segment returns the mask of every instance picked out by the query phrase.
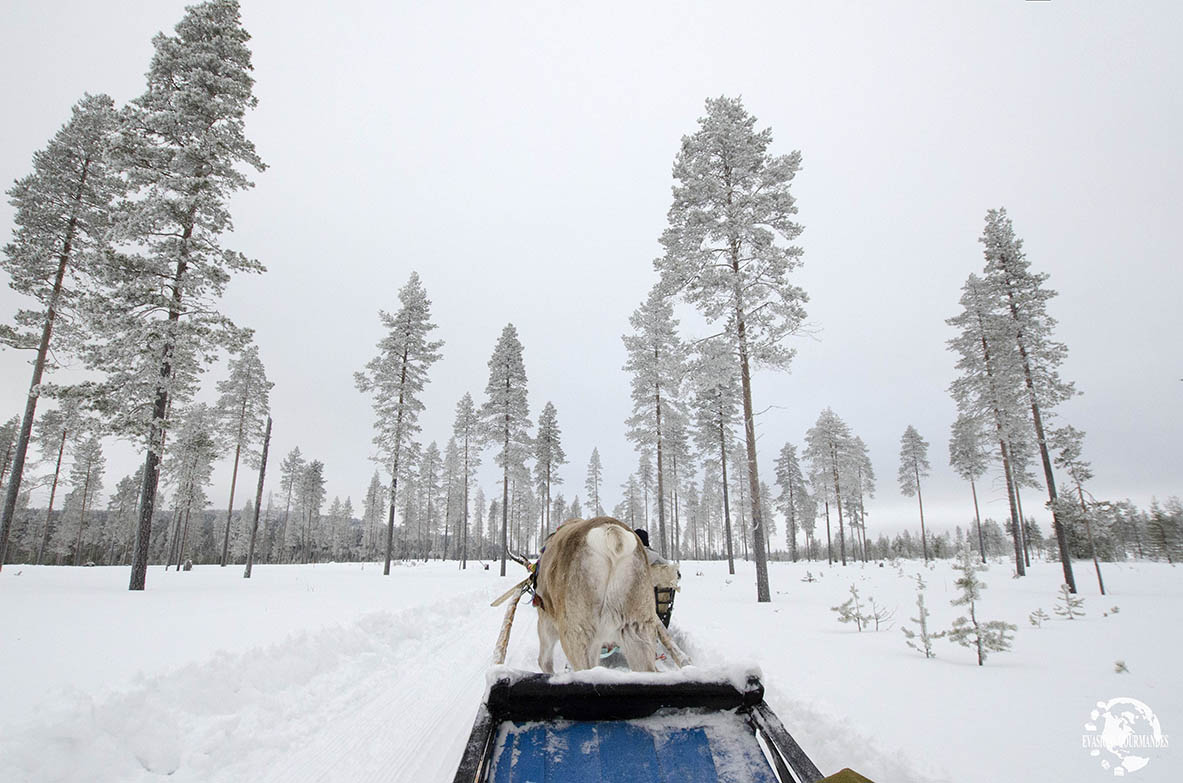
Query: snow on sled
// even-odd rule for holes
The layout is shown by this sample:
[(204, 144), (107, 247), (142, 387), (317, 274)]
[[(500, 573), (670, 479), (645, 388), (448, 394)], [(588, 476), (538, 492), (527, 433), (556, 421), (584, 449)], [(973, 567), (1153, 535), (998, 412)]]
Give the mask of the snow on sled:
[(490, 684), (454, 779), (455, 783), (682, 783), (814, 783), (823, 777), (764, 701), (764, 689), (755, 673), (695, 669), (653, 674), (630, 673), (601, 669), (557, 675), (528, 673), (500, 667), (490, 672)]

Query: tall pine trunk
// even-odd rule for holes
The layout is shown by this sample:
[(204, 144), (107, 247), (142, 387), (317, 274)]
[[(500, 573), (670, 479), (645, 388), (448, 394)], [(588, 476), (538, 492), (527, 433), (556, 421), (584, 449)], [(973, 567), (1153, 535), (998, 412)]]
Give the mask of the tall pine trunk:
[(1101, 596), (1106, 594), (1098, 559), (1096, 545), (1088, 512), (1087, 506), (1083, 497), (1083, 489), (1078, 481), (1077, 486), (1078, 496), (1081, 506), (1087, 533), (1098, 582), (1100, 592)]
[[(759, 482), (754, 421), (745, 319), (742, 307), (737, 304), (736, 312), (744, 414), (753, 540), (755, 559), (758, 602), (770, 602), (770, 595)], [(738, 259), (733, 255), (733, 269), (738, 279)]]
[[(21, 426), (12, 460), (11, 473), (0, 518), (0, 570), (4, 562), (13, 519), (22, 481), (25, 462), (42, 381), (65, 274), (73, 251), (73, 241), (77, 227), (77, 217), (72, 215), (68, 222), (48, 303)], [(78, 187), (72, 200), (80, 206), (91, 162), (89, 158), (83, 161)]]
[(74, 566), (81, 566), (81, 561), (82, 539), (85, 523), (85, 517), (91, 478), (93, 468), (93, 464), (88, 466), (86, 476), (84, 480), (81, 509), (80, 513), (78, 533), (77, 533), (74, 562)]
[(918, 464), (914, 458), (913, 462), (914, 474), (916, 481), (916, 487), (919, 506), (922, 537), (922, 546), (924, 559), (927, 564), (929, 556), (927, 545), (925, 522), (924, 517), (920, 478), (918, 471)]
[(976, 489), (973, 477), (970, 478), (971, 486), (971, 491), (974, 503), (976, 524), (979, 541), (979, 547), (982, 564), (986, 563), (986, 556), (978, 501), (976, 494)]
[(842, 565), (846, 566), (847, 564), (845, 547), (842, 502), (839, 479), (837, 450), (836, 444), (831, 441), (832, 473), (835, 486), (835, 495), (838, 518), (840, 546), (840, 554)]
[[(660, 383), (655, 383), (656, 460), (657, 464), (657, 493), (659, 532), (659, 552), (663, 557), (667, 556), (666, 541), (664, 483), (663, 450)], [(658, 350), (654, 349), (655, 368), (659, 360)]]
[(254, 507), (252, 524), (244, 573), (244, 578), (250, 578), (252, 569), (259, 519), (259, 515), (262, 499), (272, 425), (272, 418), (268, 416), (263, 443), (256, 497)]
[[(58, 484), (66, 439), (67, 431), (63, 429), (54, 471), (43, 534), (36, 556), (36, 564), (40, 566), (50, 536), (52, 512)], [(16, 475), (14, 471), (14, 480)]]
[(723, 502), (725, 523), (726, 549), (729, 570), (729, 574), (735, 575), (733, 552), (731, 519), (730, 515), (729, 496), (726, 462), (727, 458), (725, 439), (725, 432), (721, 419), (719, 425), (719, 440), (721, 457), (722, 475)]
[(246, 407), (250, 384), (250, 376), (248, 371), (245, 387), (243, 391), (242, 404), (240, 409), (239, 422), (233, 466), (230, 492), (221, 561), (221, 566), (226, 567), (228, 560), (228, 547), (237, 476), (244, 433)]
[(139, 505), (139, 517), (129, 586), (129, 590), (145, 590), (152, 521), (154, 513), (165, 430), (166, 415), (169, 409), (169, 392), (168, 387), (172, 374), (172, 357), (175, 337), (173, 328), (179, 321), (183, 295), (183, 282), (187, 267), (187, 247), (193, 230), (192, 217), (195, 212), (195, 206), (190, 213), (190, 222), (185, 226), (181, 240), (181, 254), (171, 286), (172, 292), (167, 319), (168, 333), (161, 355), (158, 384), (153, 409), (153, 418), (150, 427), (144, 466), (144, 474)]

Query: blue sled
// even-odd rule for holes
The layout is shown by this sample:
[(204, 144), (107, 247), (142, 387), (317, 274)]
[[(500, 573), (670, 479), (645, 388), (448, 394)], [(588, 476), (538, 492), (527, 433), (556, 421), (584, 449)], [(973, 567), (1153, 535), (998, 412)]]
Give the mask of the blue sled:
[(764, 701), (764, 689), (758, 678), (750, 675), (742, 688), (729, 681), (662, 681), (660, 676), (583, 681), (568, 675), (531, 674), (508, 671), (496, 675), (479, 710), (454, 782), (465, 783), (817, 783), (823, 776)]

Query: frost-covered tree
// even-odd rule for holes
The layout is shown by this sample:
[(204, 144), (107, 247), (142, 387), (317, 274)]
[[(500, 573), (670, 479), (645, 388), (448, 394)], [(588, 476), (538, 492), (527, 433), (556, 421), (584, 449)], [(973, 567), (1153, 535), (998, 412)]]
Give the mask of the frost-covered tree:
[(326, 495), (325, 490), (324, 463), (319, 460), (312, 460), (306, 464), (298, 479), (297, 492), (301, 526), (297, 532), (296, 549), (301, 552), (303, 563), (313, 562), (313, 544), (318, 532), (317, 527), (320, 521), (321, 511)]
[(694, 423), (694, 439), (700, 453), (706, 456), (717, 453), (722, 474), (721, 479), (726, 552), (730, 574), (734, 574), (733, 542), (730, 502), (727, 474), (727, 460), (732, 456), (733, 434), (738, 414), (740, 391), (737, 379), (734, 353), (723, 339), (701, 341), (691, 367), (693, 393), (690, 401)]
[(958, 335), (947, 342), (949, 346), (959, 357), (956, 365), (961, 374), (949, 387), (960, 415), (985, 418), (992, 442), (998, 443), (998, 454), (1007, 488), (1017, 575), (1025, 575), (1021, 530), (1010, 447), (1025, 426), (1020, 365), (1005, 319), (991, 299), (987, 283), (971, 274), (963, 287), (962, 312), (945, 322), (958, 330)]
[(988, 210), (986, 217), (986, 225), (980, 240), (984, 248), (986, 278), (1009, 318), (1005, 319), (1018, 354), (1024, 388), (1044, 473), (1065, 582), (1073, 593), (1076, 589), (1066, 532), (1056, 513), (1056, 486), (1044, 421), (1045, 416), (1057, 405), (1077, 393), (1071, 382), (1066, 382), (1059, 376), (1059, 367), (1067, 355), (1067, 346), (1052, 339), (1056, 321), (1047, 311), (1047, 304), (1057, 293), (1044, 285), (1049, 275), (1032, 271), (1005, 208)]
[(929, 560), (929, 555), (923, 509), (921, 479), (928, 476), (931, 468), (927, 455), (929, 443), (924, 440), (913, 426), (909, 425), (903, 434), (900, 443), (898, 480), (902, 492), (906, 497), (916, 496), (919, 501), (922, 548), (925, 561)]
[(45, 411), (37, 422), (36, 440), (42, 461), (53, 464), (46, 516), (40, 540), (37, 546), (36, 564), (40, 565), (53, 532), (52, 518), (54, 504), (60, 480), (63, 461), (70, 436), (84, 427), (77, 403), (66, 400), (60, 408)]
[(816, 514), (806, 488), (804, 476), (797, 455), (796, 446), (786, 442), (779, 453), (776, 465), (776, 481), (780, 492), (777, 498), (778, 507), (786, 521), (786, 534), (790, 555), (794, 562), (798, 560), (797, 531), (803, 520)]
[(656, 493), (658, 516), (658, 539), (654, 548), (663, 556), (667, 556), (667, 541), (665, 495), (665, 444), (670, 417), (677, 415), (677, 402), (681, 380), (684, 374), (685, 351), (677, 332), (677, 322), (674, 318), (672, 305), (656, 285), (646, 299), (629, 317), (633, 333), (622, 337), (628, 357), (623, 369), (631, 374), (632, 415), (626, 420), (627, 436), (641, 451), (650, 450), (656, 455)]
[[(843, 495), (841, 478), (851, 458), (853, 441), (849, 426), (828, 407), (819, 416), (814, 426), (807, 431), (804, 457), (809, 466), (815, 497), (821, 496), (826, 502), (827, 546), (829, 552), (831, 547), (830, 526), (828, 506), (830, 499), (834, 501), (838, 513), (840, 553), (842, 564), (847, 565), (843, 522), (842, 501)], [(835, 560), (830, 552), (829, 559), (831, 563)]]
[[(262, 445), (258, 465), (258, 475), (256, 493), (250, 516), (251, 521), (249, 539), (247, 544), (244, 577), (250, 579), (255, 556), (260, 517), (272, 429), (272, 418), (267, 416), (264, 429)], [(268, 503), (268, 517), (270, 514), (270, 497)]]
[(229, 376), (217, 385), (219, 396), (216, 409), (223, 441), (234, 448), (234, 454), (228, 507), (221, 556), (221, 566), (226, 566), (228, 555), (235, 494), (240, 458), (245, 455), (248, 466), (257, 468), (259, 456), (257, 447), (261, 446), (265, 424), (269, 411), (269, 393), (274, 384), (268, 380), (256, 346), (251, 343), (229, 361)]
[(849, 590), (851, 597), (841, 604), (830, 609), (838, 615), (839, 623), (855, 623), (857, 630), (861, 633), (863, 626), (873, 618), (863, 612), (863, 606), (859, 592), (853, 583)]
[(124, 477), (117, 482), (115, 489), (108, 502), (107, 509), (107, 525), (110, 541), (110, 555), (107, 562), (114, 564), (123, 563), (130, 551), (134, 536), (136, 519), (136, 510), (142, 478), (141, 470)]
[[(1096, 541), (1093, 530), (1090, 508), (1086, 502), (1083, 484), (1093, 477), (1090, 463), (1082, 458), (1084, 433), (1071, 426), (1065, 426), (1051, 431), (1049, 439), (1056, 452), (1055, 464), (1066, 471), (1074, 483), (1076, 493), (1080, 506), (1080, 517), (1085, 527), (1096, 572), (1100, 593), (1105, 596), (1105, 589), (1098, 558)], [(1053, 516), (1063, 526), (1066, 521), (1060, 508), (1056, 508), (1057, 514)]]
[(861, 550), (863, 561), (867, 560), (865, 497), (874, 497), (876, 479), (868, 449), (861, 437), (852, 436), (849, 446), (849, 457), (845, 462), (845, 476), (842, 481), (850, 528), (857, 536), (855, 543), (857, 549)]
[(930, 614), (925, 605), (924, 594), (925, 583), (921, 574), (916, 574), (918, 618), (908, 618), (919, 627), (917, 632), (907, 628), (902, 629), (907, 646), (924, 654), (926, 658), (934, 658), (935, 654), (932, 647), (932, 642), (946, 635), (946, 632), (930, 633), (927, 620)]
[(1152, 499), (1149, 517), (1145, 525), (1148, 551), (1155, 556), (1165, 558), (1170, 565), (1176, 562), (1183, 553), (1183, 508), (1177, 498), (1172, 498), (1165, 509), (1158, 503), (1157, 499)]
[(257, 103), (252, 93), (251, 57), (236, 0), (210, 0), (189, 7), (172, 36), (160, 34), (153, 39), (155, 51), (147, 76), (147, 90), (127, 106), (121, 118), (117, 157), (131, 191), (114, 216), (112, 236), (121, 251), (118, 264), (108, 265), (104, 288), (88, 299), (86, 321), (89, 339), (82, 353), (88, 365), (107, 374), (94, 391), (116, 433), (142, 440), (146, 449), (144, 482), (130, 590), (144, 589), (162, 450), (174, 396), (179, 403), (193, 391), (196, 376), (217, 351), (240, 346), (247, 334), (218, 311), (218, 300), (234, 272), (263, 272), (263, 265), (221, 245), (222, 235), (233, 228), (227, 203), (232, 193), (252, 186), (243, 168), (265, 168), (244, 131), (244, 114)]
[(192, 513), (196, 511), (200, 513), (208, 504), (206, 489), (210, 482), (213, 463), (218, 455), (218, 445), (214, 436), (216, 424), (213, 412), (203, 403), (179, 412), (178, 421), (164, 466), (164, 476), (173, 493), (174, 530), (166, 564), (176, 563), (178, 567), (184, 562)]
[(463, 522), (463, 527), (461, 547), (460, 567), (466, 570), (468, 556), (469, 505), (469, 490), (480, 464), (479, 440), (480, 436), (480, 420), (470, 393), (466, 393), (456, 405), (456, 417), (453, 424), (453, 435), (460, 451), (462, 482), (461, 503)]
[(9, 470), (13, 462), (21, 427), (21, 419), (14, 417), (0, 424), (0, 487), (4, 486), (4, 482), (9, 476)]
[(571, 502), (565, 520), (574, 519), (583, 519), (583, 510), (578, 495), (576, 495)]
[(562, 479), (558, 474), (557, 469), (568, 462), (561, 444), (561, 435), (555, 406), (548, 400), (539, 417), (536, 436), (534, 440), (535, 476), (541, 491), (545, 517), (543, 521), (543, 540), (549, 535), (552, 526), (551, 509), (553, 504), (551, 492), (553, 486), (562, 483)]
[(1072, 593), (1068, 585), (1062, 584), (1060, 588), (1060, 592), (1056, 599), (1059, 603), (1053, 606), (1054, 613), (1059, 616), (1069, 620), (1073, 620), (1077, 617), (1081, 617), (1085, 615), (1083, 608), (1084, 599), (1081, 597)]
[(73, 565), (78, 566), (83, 564), (83, 548), (88, 544), (97, 542), (94, 537), (84, 540), (88, 510), (92, 510), (99, 494), (102, 490), (106, 461), (98, 435), (92, 434), (80, 442), (75, 452), (70, 476), (71, 492), (66, 496), (65, 509), (67, 517), (73, 512), (77, 514), (77, 530), (72, 546), (67, 547), (73, 554)]
[(279, 554), (282, 562), (287, 562), (290, 555), (290, 551), (287, 546), (289, 522), (293, 499), (296, 499), (300, 480), (306, 467), (306, 463), (298, 446), (294, 447), (285, 457), (280, 466), (281, 476), (281, 489), (285, 498), (285, 507), (283, 519), (279, 530), (278, 539), (281, 548)]
[(419, 516), (418, 537), (418, 553), (426, 562), (433, 547), (432, 542), (438, 527), (438, 517), (440, 509), (439, 496), (441, 491), (442, 457), (436, 442), (432, 441), (424, 450), (419, 468), (418, 487), (424, 512)]
[(378, 551), (378, 543), (388, 504), (385, 488), (377, 469), (375, 470), (363, 501), (363, 538), (365, 558), (377, 557)]
[(621, 504), (621, 514), (617, 517), (623, 521), (626, 520), (630, 528), (639, 528), (641, 519), (641, 490), (635, 474), (630, 474), (626, 480), (621, 486), (623, 496)]
[(524, 464), (526, 455), (531, 444), (526, 372), (524, 367), (523, 350), (514, 324), (506, 324), (488, 363), (489, 377), (486, 389), (486, 399), (479, 411), (483, 441), (501, 446), (495, 462), (503, 469), (500, 575), (505, 576), (508, 545), (509, 488), (511, 472)]
[(987, 569), (984, 565), (974, 561), (968, 547), (962, 547), (954, 568), (961, 574), (955, 581), (955, 585), (960, 591), (960, 595), (951, 601), (952, 606), (968, 606), (969, 615), (956, 618), (951, 629), (946, 632), (952, 642), (976, 650), (979, 667), (983, 665), (989, 652), (1004, 652), (1010, 649), (1017, 626), (1003, 621), (982, 621), (977, 618), (976, 605), (987, 585), (976, 574)]
[(604, 515), (600, 494), (600, 489), (603, 478), (603, 467), (597, 446), (593, 448), (587, 468), (585, 482), (589, 506), (592, 514), (597, 517)]
[(949, 463), (961, 477), (969, 482), (974, 505), (980, 556), (983, 563), (987, 562), (975, 481), (985, 473), (989, 461), (982, 418), (961, 413), (952, 426), (949, 448)]
[(0, 267), (10, 274), (10, 287), (35, 301), (37, 307), (18, 310), (13, 326), (0, 326), (0, 344), (37, 351), (24, 411), (14, 443), (9, 480), (0, 515), (0, 562), (2, 566), (24, 473), (25, 462), (45, 372), (53, 365), (51, 349), (55, 329), (71, 330), (78, 323), (77, 310), (81, 290), (93, 287), (100, 267), (106, 259), (107, 237), (112, 202), (122, 193), (122, 182), (110, 159), (118, 120), (111, 97), (85, 95), (73, 108), (71, 117), (44, 149), (33, 154), (32, 172), (14, 183), (7, 193), (15, 211), (12, 242), (0, 253)]
[(379, 316), (388, 333), (378, 342), (378, 354), (367, 363), (365, 370), (354, 375), (357, 388), (364, 393), (372, 393), (376, 432), (373, 441), (378, 450), (378, 460), (389, 468), (391, 477), (385, 553), (384, 575), (390, 575), (398, 483), (403, 464), (413, 462), (414, 455), (406, 453), (420, 429), (419, 417), (425, 407), (421, 398), (431, 366), (440, 358), (443, 341), (431, 341), (428, 336), (437, 326), (431, 322), (430, 303), (417, 272), (413, 272), (399, 293), (400, 308), (394, 315), (380, 310)]
[(803, 229), (794, 219), (797, 209), (789, 187), (800, 166), (801, 154), (771, 155), (771, 129), (755, 130), (756, 120), (737, 98), (708, 99), (697, 132), (683, 138), (674, 166), (673, 202), (668, 214), (668, 227), (660, 238), (665, 253), (654, 262), (666, 291), (678, 294), (697, 307), (710, 322), (719, 324), (735, 347), (741, 387), (756, 568), (758, 602), (770, 601), (763, 527), (765, 511), (761, 508), (751, 378), (751, 365), (786, 369), (794, 353), (785, 346), (785, 338), (794, 333), (804, 319), (805, 292), (788, 282), (789, 273), (800, 264), (801, 249), (792, 243)]

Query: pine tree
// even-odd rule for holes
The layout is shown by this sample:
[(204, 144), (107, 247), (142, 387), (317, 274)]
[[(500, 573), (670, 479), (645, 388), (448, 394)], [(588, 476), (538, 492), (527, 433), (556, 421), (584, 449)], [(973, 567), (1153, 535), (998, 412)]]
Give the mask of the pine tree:
[(589, 462), (586, 475), (585, 486), (588, 493), (588, 499), (595, 517), (604, 516), (600, 495), (600, 488), (603, 470), (598, 449), (594, 447)]
[(462, 499), (463, 527), (460, 568), (466, 569), (468, 557), (469, 503), (468, 493), (480, 464), (480, 451), (479, 446), (480, 422), (471, 394), (466, 393), (457, 404), (453, 430), (453, 434), (462, 452), (462, 474), (463, 478)]
[(1060, 588), (1060, 593), (1057, 598), (1060, 604), (1053, 606), (1054, 613), (1059, 616), (1069, 620), (1073, 620), (1077, 617), (1086, 615), (1083, 609), (1084, 599), (1072, 593), (1068, 585), (1062, 584)]
[(115, 491), (110, 498), (107, 506), (108, 526), (110, 530), (112, 551), (109, 562), (113, 564), (124, 564), (133, 542), (137, 517), (136, 510), (143, 473), (139, 470), (135, 473), (124, 477), (117, 482)]
[(234, 272), (264, 272), (262, 265), (220, 245), (222, 234), (233, 227), (226, 203), (233, 192), (252, 186), (241, 167), (265, 168), (242, 127), (245, 111), (257, 104), (252, 92), (251, 57), (236, 0), (211, 0), (189, 7), (172, 36), (156, 35), (146, 92), (129, 104), (122, 115), (117, 155), (131, 189), (113, 221), (113, 240), (129, 251), (107, 275), (105, 288), (87, 301), (86, 318), (90, 339), (82, 352), (87, 364), (108, 374), (96, 393), (117, 433), (142, 440), (146, 448), (145, 473), (130, 590), (144, 589), (162, 450), (174, 396), (179, 403), (193, 392), (197, 374), (218, 349), (237, 349), (248, 335), (217, 311), (217, 302)]
[(280, 465), (281, 477), (281, 489), (285, 498), (285, 505), (284, 514), (277, 538), (280, 548), (279, 555), (281, 562), (290, 562), (290, 551), (287, 543), (290, 515), (293, 500), (298, 498), (297, 492), (300, 480), (306, 468), (306, 463), (298, 446), (294, 447), (286, 456)]
[(857, 536), (855, 543), (856, 549), (861, 551), (864, 563), (867, 558), (865, 497), (874, 497), (875, 487), (875, 475), (867, 446), (860, 437), (852, 435), (849, 445), (848, 459), (844, 461), (845, 473), (842, 482), (848, 511), (849, 527)]
[[(266, 470), (269, 452), (272, 428), (272, 418), (267, 416), (264, 430), (262, 446), (259, 461), (259, 470), (255, 500), (253, 508), (251, 528), (244, 571), (244, 578), (251, 578), (257, 539), (263, 491), (265, 484)], [(268, 514), (270, 511), (270, 499), (268, 505)]]
[(412, 463), (414, 455), (406, 452), (420, 428), (418, 419), (425, 406), (421, 399), (431, 366), (439, 359), (443, 341), (429, 341), (428, 336), (437, 326), (430, 321), (430, 303), (417, 273), (413, 272), (399, 293), (400, 309), (395, 315), (380, 310), (379, 315), (388, 332), (378, 344), (378, 354), (367, 363), (365, 371), (354, 374), (357, 388), (364, 393), (372, 393), (376, 433), (373, 440), (379, 451), (379, 459), (389, 467), (391, 478), (385, 556), (384, 575), (390, 574), (398, 483), (402, 464)]
[(432, 441), (424, 451), (420, 464), (418, 486), (424, 508), (424, 512), (419, 521), (418, 544), (418, 553), (426, 563), (433, 548), (432, 540), (437, 528), (439, 508), (438, 500), (441, 489), (442, 458), (436, 442)]
[(231, 523), (239, 463), (244, 451), (249, 467), (257, 467), (259, 456), (253, 444), (261, 444), (265, 422), (269, 412), (269, 393), (274, 384), (268, 380), (256, 346), (252, 344), (245, 347), (229, 364), (229, 376), (217, 385), (220, 396), (217, 405), (217, 413), (224, 441), (235, 448), (229, 499), (220, 566), (227, 566)]
[(691, 373), (693, 388), (692, 406), (695, 419), (694, 438), (700, 452), (704, 456), (718, 452), (721, 478), (726, 549), (729, 573), (734, 575), (733, 538), (727, 470), (727, 462), (733, 441), (733, 430), (738, 414), (740, 392), (735, 373), (736, 365), (734, 352), (721, 339), (700, 342)]
[(828, 407), (819, 416), (814, 426), (807, 431), (804, 457), (810, 468), (815, 497), (821, 496), (827, 505), (827, 545), (830, 563), (835, 562), (832, 555), (828, 504), (831, 499), (835, 502), (838, 516), (841, 564), (847, 565), (843, 520), (842, 501), (843, 497), (841, 475), (847, 472), (846, 466), (852, 457), (853, 439), (848, 425)]
[(1183, 555), (1183, 512), (1177, 498), (1168, 504), (1168, 508), (1164, 510), (1156, 499), (1152, 499), (1149, 518), (1146, 524), (1147, 548), (1154, 556), (1163, 557), (1171, 565)]
[(500, 574), (505, 577), (508, 542), (509, 488), (511, 472), (522, 465), (531, 442), (529, 434), (529, 411), (527, 395), (527, 379), (524, 366), (523, 349), (513, 324), (506, 324), (488, 363), (490, 373), (486, 389), (486, 400), (481, 407), (480, 413), (483, 441), (501, 446), (495, 462), (503, 469)]
[(969, 616), (960, 616), (954, 620), (952, 628), (946, 632), (951, 641), (977, 651), (978, 666), (983, 666), (989, 652), (1004, 652), (1009, 650), (1017, 627), (1003, 621), (979, 621), (976, 614), (976, 604), (987, 585), (978, 578), (977, 573), (986, 570), (986, 566), (974, 562), (967, 546), (960, 550), (958, 561), (954, 567), (961, 575), (954, 584), (962, 593), (950, 603), (955, 606), (968, 606)]
[(986, 563), (986, 555), (975, 482), (986, 470), (988, 457), (985, 445), (985, 435), (982, 430), (982, 422), (980, 418), (963, 413), (958, 415), (952, 427), (949, 445), (950, 464), (964, 480), (969, 481), (974, 505), (981, 562)]
[(179, 422), (164, 465), (164, 473), (173, 492), (174, 530), (166, 566), (174, 562), (179, 566), (184, 562), (191, 519), (193, 511), (201, 512), (209, 503), (205, 490), (211, 479), (213, 463), (217, 455), (218, 447), (214, 437), (215, 427), (214, 415), (205, 404), (199, 404), (179, 413)]
[(898, 479), (902, 493), (909, 497), (915, 495), (919, 500), (922, 547), (925, 561), (929, 561), (929, 555), (924, 518), (921, 485), (921, 479), (928, 476), (931, 468), (927, 456), (928, 444), (910, 424), (902, 435), (900, 443), (900, 463)]
[(1016, 441), (1024, 426), (1021, 391), (1021, 377), (1017, 355), (1002, 318), (988, 295), (988, 286), (978, 277), (969, 275), (960, 302), (964, 311), (945, 322), (959, 330), (959, 334), (947, 343), (960, 356), (956, 366), (962, 373), (949, 387), (960, 414), (971, 417), (982, 416), (988, 421), (992, 442), (997, 442), (1003, 475), (1006, 482), (1016, 563), (1016, 573), (1021, 577), (1025, 572), (1020, 521), (1011, 455), (1011, 444)]
[(1043, 623), (1051, 617), (1041, 608), (1039, 608), (1029, 615), (1029, 621), (1031, 625), (1037, 628), (1041, 628)]
[(68, 513), (75, 509), (78, 517), (77, 533), (71, 548), (73, 555), (73, 565), (78, 566), (83, 564), (82, 552), (85, 545), (84, 534), (88, 509), (92, 510), (95, 502), (103, 487), (103, 478), (106, 462), (99, 438), (92, 434), (80, 442), (75, 452), (71, 471), (70, 482), (73, 488), (66, 498), (65, 507)]
[(321, 512), (325, 497), (324, 463), (319, 460), (311, 460), (304, 468), (299, 478), (297, 488), (302, 527), (298, 534), (297, 548), (301, 551), (304, 563), (313, 562), (313, 543), (317, 535)]
[(851, 597), (841, 604), (830, 609), (837, 613), (839, 622), (844, 623), (854, 622), (859, 633), (871, 618), (869, 615), (864, 614), (859, 592), (855, 586), (851, 583), (850, 592)]
[(803, 520), (814, 513), (805, 485), (805, 480), (798, 460), (796, 447), (789, 443), (785, 443), (779, 454), (776, 466), (776, 480), (780, 493), (777, 499), (779, 509), (786, 520), (786, 535), (790, 556), (795, 563), (798, 559), (797, 532)]
[(722, 321), (736, 352), (742, 395), (756, 568), (758, 602), (770, 602), (763, 524), (766, 512), (761, 508), (751, 378), (751, 364), (786, 369), (794, 353), (784, 346), (784, 339), (796, 331), (804, 318), (805, 292), (788, 282), (788, 274), (800, 264), (801, 248), (791, 244), (803, 230), (792, 218), (798, 212), (789, 187), (800, 165), (800, 152), (779, 156), (770, 155), (771, 130), (755, 131), (755, 121), (739, 100), (722, 97), (706, 101), (707, 115), (699, 120), (699, 130), (684, 139), (674, 165), (674, 200), (668, 214), (668, 227), (661, 238), (665, 253), (655, 261), (665, 290), (682, 296), (712, 322)]
[(924, 595), (925, 582), (920, 574), (914, 576), (917, 583), (917, 597), (918, 617), (909, 619), (918, 625), (920, 631), (916, 632), (906, 628), (902, 629), (907, 645), (911, 648), (921, 652), (928, 658), (934, 658), (935, 654), (932, 648), (932, 641), (946, 635), (947, 632), (929, 633), (927, 619), (931, 615), (925, 606)]
[(684, 349), (676, 331), (678, 322), (674, 319), (672, 306), (657, 287), (653, 287), (645, 302), (629, 316), (633, 334), (622, 336), (628, 357), (623, 369), (631, 374), (632, 415), (626, 421), (627, 437), (643, 451), (651, 449), (656, 455), (656, 494), (658, 514), (658, 538), (655, 549), (664, 557), (668, 554), (665, 497), (665, 444), (669, 419), (675, 415), (680, 383), (684, 373)]
[(542, 490), (542, 501), (544, 505), (543, 540), (549, 535), (552, 528), (551, 509), (553, 505), (551, 490), (553, 485), (561, 484), (563, 480), (557, 473), (557, 469), (568, 462), (561, 444), (561, 435), (557, 418), (557, 410), (553, 404), (548, 401), (539, 416), (537, 434), (534, 441), (535, 479)]
[[(1090, 510), (1084, 496), (1083, 484), (1093, 477), (1090, 463), (1082, 458), (1084, 433), (1071, 426), (1065, 426), (1051, 431), (1049, 439), (1057, 454), (1055, 458), (1056, 466), (1065, 469), (1074, 483), (1076, 493), (1080, 506), (1080, 516), (1085, 526), (1101, 595), (1106, 594), (1098, 558), (1096, 541), (1094, 536)], [(1062, 526), (1065, 521), (1063, 512), (1058, 508), (1061, 513), (1054, 517), (1060, 520)]]
[(363, 525), (364, 529), (363, 538), (366, 560), (373, 556), (376, 560), (378, 552), (378, 541), (387, 505), (386, 491), (381, 481), (379, 473), (375, 470), (363, 501)]
[(986, 277), (1004, 306), (1009, 318), (1010, 336), (1019, 355), (1022, 377), (1042, 464), (1065, 581), (1072, 593), (1076, 591), (1066, 533), (1056, 513), (1056, 486), (1043, 419), (1056, 405), (1077, 393), (1072, 384), (1060, 378), (1058, 368), (1067, 355), (1067, 346), (1052, 339), (1056, 321), (1047, 312), (1047, 302), (1057, 294), (1044, 286), (1049, 275), (1032, 272), (1006, 211), (1002, 208), (988, 210), (986, 217), (986, 226), (980, 240), (984, 247)]
[(583, 512), (579, 497), (576, 495), (571, 502), (566, 518), (567, 519), (583, 519)]
[(14, 513), (24, 474), (24, 466), (45, 372), (52, 367), (50, 348), (55, 329), (69, 332), (76, 323), (80, 290), (93, 285), (106, 256), (107, 234), (112, 204), (122, 191), (122, 183), (110, 160), (117, 118), (111, 97), (86, 95), (72, 108), (72, 117), (41, 152), (34, 153), (32, 173), (16, 181), (7, 193), (15, 210), (13, 239), (0, 256), (0, 267), (10, 274), (12, 289), (37, 301), (38, 310), (23, 309), (16, 314), (17, 328), (0, 325), (0, 345), (36, 350), (29, 390), (12, 453), (11, 476), (0, 512), (0, 568), (4, 561)]

